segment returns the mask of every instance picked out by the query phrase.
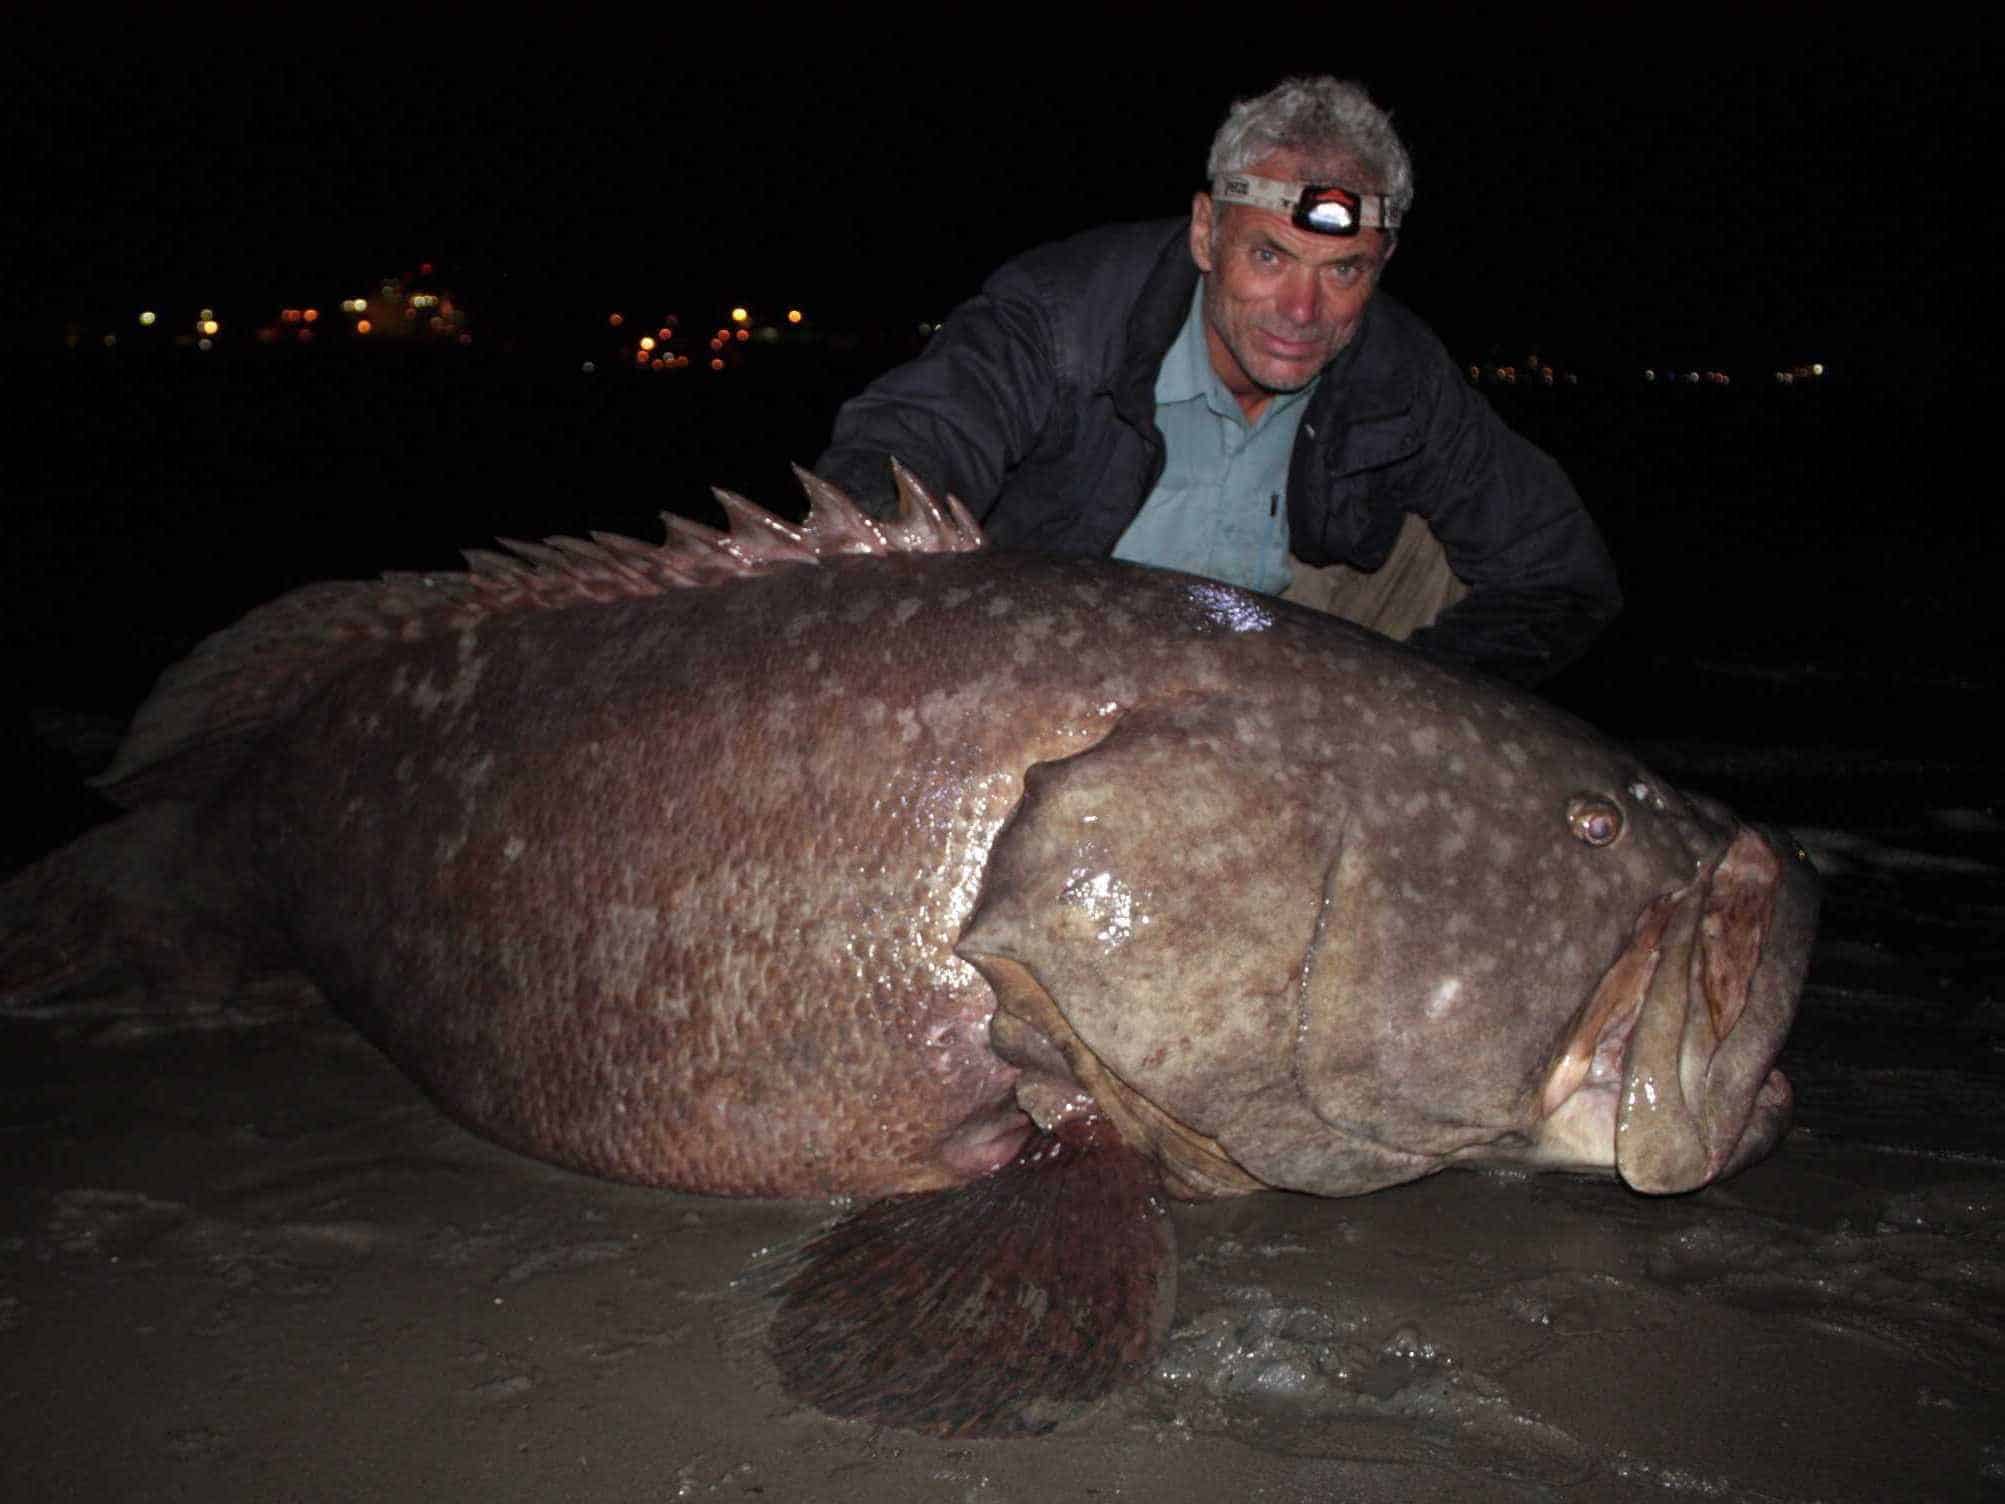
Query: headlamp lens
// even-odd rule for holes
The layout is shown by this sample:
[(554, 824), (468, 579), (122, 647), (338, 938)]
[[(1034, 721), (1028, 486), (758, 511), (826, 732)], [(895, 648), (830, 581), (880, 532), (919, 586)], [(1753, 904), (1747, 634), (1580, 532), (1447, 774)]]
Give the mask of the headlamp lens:
[(1306, 184), (1294, 209), (1293, 221), (1299, 228), (1324, 235), (1355, 236), (1361, 227), (1361, 201), (1357, 195), (1339, 186)]

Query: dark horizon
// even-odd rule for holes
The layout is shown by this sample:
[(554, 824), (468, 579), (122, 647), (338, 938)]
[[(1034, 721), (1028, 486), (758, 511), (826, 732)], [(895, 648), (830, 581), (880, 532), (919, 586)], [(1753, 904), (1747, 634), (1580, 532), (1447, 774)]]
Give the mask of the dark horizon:
[(827, 329), (940, 318), (1014, 251), (1103, 222), (1183, 214), (1222, 110), (1289, 72), (1328, 70), (1359, 78), (1394, 115), (1416, 163), (1417, 204), (1386, 281), (1463, 359), (1520, 359), (1532, 350), (1576, 367), (1744, 367), (1822, 359), (1836, 376), (1929, 382), (1982, 369), (1955, 301), (1950, 178), (1980, 106), (1981, 55), (1885, 58), (1824, 40), (1728, 56), (1691, 44), (1644, 53), (1550, 27), (1519, 39), (1518, 52), (1474, 48), (1445, 64), (1408, 41), (1220, 66), (1209, 57), (1166, 67), (1084, 58), (965, 61), (946, 49), (925, 65), (746, 55), (736, 66), (655, 48), (394, 65), (306, 53), (278, 63), (219, 50), (211, 62), (54, 62), (33, 70), (24, 117), (45, 134), (38, 211), (23, 216), (29, 274), (9, 313), (16, 350), (56, 349), (71, 319), (92, 336), (146, 304), (227, 301), (237, 324), (432, 260), (477, 318), (535, 344), (620, 307), (651, 320), (679, 300), (746, 298), (802, 305)]

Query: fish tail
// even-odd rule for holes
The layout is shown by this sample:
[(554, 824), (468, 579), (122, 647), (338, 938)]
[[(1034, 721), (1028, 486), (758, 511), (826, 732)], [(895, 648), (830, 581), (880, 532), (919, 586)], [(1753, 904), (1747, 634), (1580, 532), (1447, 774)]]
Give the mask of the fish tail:
[(211, 890), (218, 880), (192, 859), (192, 809), (171, 801), (154, 804), (106, 822), (0, 883), (0, 1017), (97, 1023), (139, 1015), (188, 1017), (222, 1010), (239, 991), (253, 958), (242, 936), (214, 919), (226, 900)]

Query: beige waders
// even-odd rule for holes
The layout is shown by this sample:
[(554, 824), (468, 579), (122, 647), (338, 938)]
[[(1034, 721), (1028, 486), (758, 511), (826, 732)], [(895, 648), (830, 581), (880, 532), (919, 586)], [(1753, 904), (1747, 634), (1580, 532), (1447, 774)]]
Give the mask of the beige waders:
[(1290, 555), (1289, 564), (1293, 578), (1281, 598), (1343, 618), (1402, 641), (1437, 618), (1470, 591), (1449, 569), (1443, 550), (1419, 516), (1408, 513), (1385, 565), (1368, 572), (1343, 564), (1312, 568)]

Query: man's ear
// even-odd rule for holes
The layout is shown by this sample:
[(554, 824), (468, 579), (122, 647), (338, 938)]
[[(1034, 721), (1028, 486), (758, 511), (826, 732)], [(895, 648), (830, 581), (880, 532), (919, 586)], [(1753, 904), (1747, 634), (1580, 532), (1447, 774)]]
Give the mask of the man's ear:
[(1193, 196), (1189, 234), (1190, 253), (1200, 272), (1209, 273), (1214, 270), (1210, 246), (1215, 208), (1208, 192), (1200, 191)]

